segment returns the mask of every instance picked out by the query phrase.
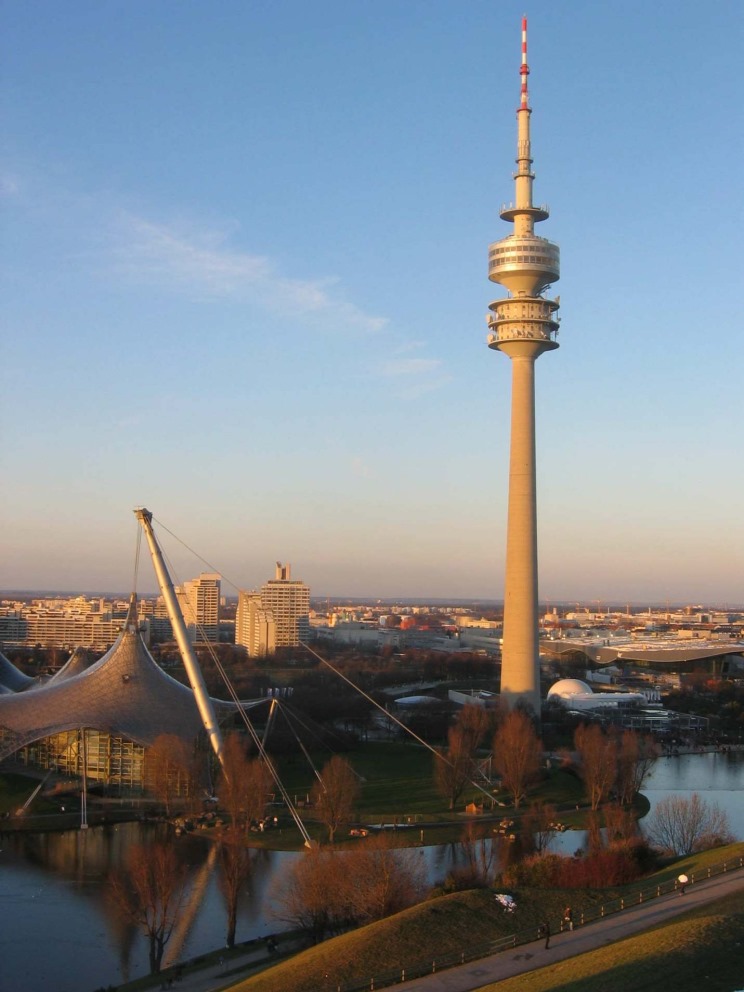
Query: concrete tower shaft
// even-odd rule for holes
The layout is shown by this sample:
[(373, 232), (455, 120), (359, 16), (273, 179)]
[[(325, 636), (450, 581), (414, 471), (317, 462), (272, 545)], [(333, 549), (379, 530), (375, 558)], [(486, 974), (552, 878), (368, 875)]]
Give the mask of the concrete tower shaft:
[(540, 703), (538, 624), (538, 574), (535, 421), (535, 361), (543, 352), (556, 349), (558, 301), (546, 299), (541, 293), (560, 276), (560, 258), (558, 246), (534, 234), (534, 224), (549, 217), (548, 207), (532, 205), (533, 179), (530, 134), (531, 110), (528, 97), (527, 26), (525, 17), (522, 22), (521, 100), (517, 112), (518, 130), (514, 204), (501, 208), (501, 218), (514, 224), (513, 233), (489, 247), (489, 280), (504, 286), (509, 295), (490, 304), (488, 346), (504, 353), (512, 360), (512, 392), (508, 514), (501, 686), (501, 697), (511, 706), (519, 702), (527, 703), (539, 717)]

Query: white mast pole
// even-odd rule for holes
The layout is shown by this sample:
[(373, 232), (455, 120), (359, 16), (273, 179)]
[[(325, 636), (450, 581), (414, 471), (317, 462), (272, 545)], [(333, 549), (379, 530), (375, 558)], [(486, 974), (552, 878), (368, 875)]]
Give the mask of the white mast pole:
[(148, 544), (157, 578), (173, 630), (196, 701), (199, 712), (212, 747), (224, 771), (223, 742), (211, 700), (206, 689), (196, 655), (189, 639), (186, 627), (173, 585), (151, 525), (152, 513), (144, 508), (139, 508), (134, 511), (144, 531)]

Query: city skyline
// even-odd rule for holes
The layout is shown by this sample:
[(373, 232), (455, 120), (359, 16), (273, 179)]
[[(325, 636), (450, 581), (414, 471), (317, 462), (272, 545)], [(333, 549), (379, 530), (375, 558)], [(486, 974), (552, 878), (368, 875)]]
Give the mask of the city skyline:
[[(0, 587), (8, 589), (128, 589), (137, 539), (132, 508), (143, 504), (239, 588), (257, 588), (275, 559), (290, 560), (316, 596), (502, 600), (503, 592), (510, 371), (486, 352), (487, 245), (503, 235), (497, 211), (509, 194), (515, 117), (514, 59), (522, 5), (384, 2), (367, 11), (323, 1), (311, 10), (291, 1), (258, 11), (230, 1), (215, 9), (136, 6), (120, 11), (90, 3), (4, 4), (4, 238), (3, 554)], [(540, 601), (742, 602), (741, 342), (733, 303), (741, 236), (731, 212), (740, 196), (740, 139), (732, 111), (743, 95), (737, 67), (744, 14), (733, 4), (704, 17), (693, 2), (606, 6), (581, 2), (562, 10), (541, 1), (528, 6), (537, 200), (551, 205), (550, 237), (562, 245), (561, 310), (567, 331), (558, 356), (536, 370)], [(156, 588), (148, 570), (141, 568), (141, 592)], [(197, 574), (192, 558), (177, 575)]]
[[(588, 598), (583, 600), (546, 600), (540, 596), (538, 606), (541, 611), (556, 609), (566, 613), (575, 610), (593, 612), (621, 612), (630, 608), (631, 612), (642, 615), (650, 610), (657, 614), (671, 609), (718, 610), (737, 612), (744, 610), (744, 601), (658, 600), (629, 600)], [(404, 608), (477, 608), (503, 607), (503, 599), (439, 597), (410, 596), (390, 597), (323, 593), (309, 595), (310, 603), (316, 611), (330, 603), (332, 608), (386, 608), (398, 606)], [(0, 589), (0, 596), (9, 601), (16, 597), (19, 601), (72, 600), (77, 597), (124, 602), (132, 595), (129, 590), (94, 589), (57, 590), (47, 589)], [(149, 591), (140, 590), (137, 595), (140, 600), (150, 602), (163, 599), (158, 589), (154, 588)], [(222, 595), (225, 602), (237, 607), (240, 593)], [(253, 590), (243, 590), (248, 595), (259, 595)]]

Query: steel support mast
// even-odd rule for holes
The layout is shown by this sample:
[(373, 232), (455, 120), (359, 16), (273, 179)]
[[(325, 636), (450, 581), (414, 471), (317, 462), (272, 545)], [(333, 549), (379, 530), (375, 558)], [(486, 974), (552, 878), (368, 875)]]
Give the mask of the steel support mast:
[(202, 721), (211, 745), (224, 771), (223, 742), (212, 703), (206, 688), (194, 649), (189, 639), (187, 630), (171, 579), (152, 528), (152, 513), (144, 508), (137, 508), (134, 512), (144, 531), (148, 544), (158, 582), (161, 590), (177, 644), (179, 648)]

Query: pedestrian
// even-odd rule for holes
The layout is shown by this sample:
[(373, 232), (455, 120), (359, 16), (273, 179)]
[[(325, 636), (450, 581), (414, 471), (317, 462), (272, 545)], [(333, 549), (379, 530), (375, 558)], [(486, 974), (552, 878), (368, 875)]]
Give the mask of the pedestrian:
[(542, 933), (545, 937), (545, 949), (549, 949), (550, 943), (551, 932), (549, 922), (545, 921), (542, 925)]
[(681, 874), (677, 880), (679, 888), (679, 893), (682, 897), (685, 893), (686, 887), (689, 881), (688, 876)]
[(563, 917), (563, 921), (568, 930), (573, 931), (574, 927), (573, 920), (573, 915), (572, 910), (570, 906), (565, 907)]

